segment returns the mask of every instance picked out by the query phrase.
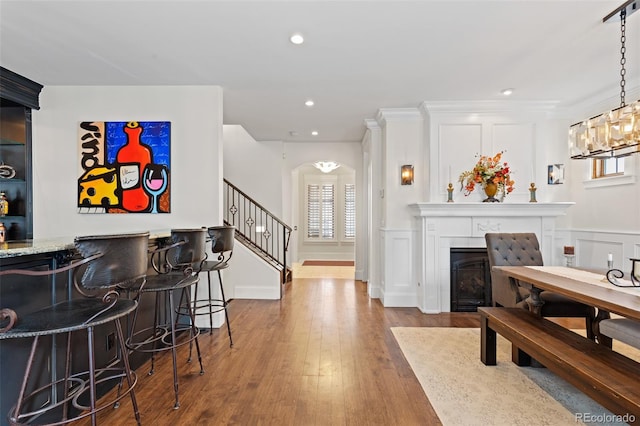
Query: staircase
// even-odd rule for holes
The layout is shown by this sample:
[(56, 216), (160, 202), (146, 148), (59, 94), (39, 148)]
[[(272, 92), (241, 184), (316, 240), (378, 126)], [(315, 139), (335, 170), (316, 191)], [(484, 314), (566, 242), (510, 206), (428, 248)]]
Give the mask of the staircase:
[(279, 271), (281, 276), (281, 283), (285, 284), (291, 280), (291, 270), (287, 263), (287, 252), (292, 229), (282, 221), (230, 182), (224, 179), (223, 189), (224, 197), (224, 207), (223, 220), (226, 225), (230, 225), (236, 228), (236, 240), (244, 245), (270, 265)]

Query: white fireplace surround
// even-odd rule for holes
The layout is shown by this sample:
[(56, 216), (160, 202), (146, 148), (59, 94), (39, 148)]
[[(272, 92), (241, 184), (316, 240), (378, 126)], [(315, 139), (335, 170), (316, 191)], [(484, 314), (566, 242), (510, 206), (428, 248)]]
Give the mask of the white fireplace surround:
[(409, 205), (416, 219), (414, 252), (416, 261), (415, 272), (417, 283), (417, 307), (424, 313), (450, 312), (450, 247), (486, 247), (484, 236), (486, 232), (535, 232), (539, 240), (545, 264), (553, 264), (558, 248), (554, 243), (556, 217), (566, 214), (567, 209), (575, 203), (571, 202), (529, 203), (433, 203), (423, 202)]

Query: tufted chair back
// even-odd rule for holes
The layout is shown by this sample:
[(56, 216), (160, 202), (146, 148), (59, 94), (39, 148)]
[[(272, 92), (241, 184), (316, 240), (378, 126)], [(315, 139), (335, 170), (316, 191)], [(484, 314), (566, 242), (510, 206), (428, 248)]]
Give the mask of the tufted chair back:
[(502, 274), (493, 271), (493, 266), (543, 266), (543, 260), (538, 240), (535, 233), (486, 233), (485, 238), (489, 263), (491, 270), (492, 294), (493, 305), (509, 307), (519, 306), (528, 295), (528, 291), (512, 284), (508, 278)]

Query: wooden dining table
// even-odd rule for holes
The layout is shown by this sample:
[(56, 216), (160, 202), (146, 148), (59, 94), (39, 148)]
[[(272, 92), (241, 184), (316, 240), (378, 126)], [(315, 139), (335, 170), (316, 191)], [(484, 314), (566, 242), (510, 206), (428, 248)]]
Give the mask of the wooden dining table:
[[(605, 274), (586, 270), (561, 266), (495, 266), (494, 269), (508, 276), (517, 285), (529, 289), (530, 295), (527, 301), (532, 312), (540, 315), (540, 309), (544, 302), (540, 299), (540, 291), (550, 291), (597, 308), (602, 311), (616, 314), (633, 319), (640, 320), (640, 287), (619, 287), (609, 282), (606, 278)], [(624, 285), (631, 285), (631, 281), (620, 278), (617, 283)]]

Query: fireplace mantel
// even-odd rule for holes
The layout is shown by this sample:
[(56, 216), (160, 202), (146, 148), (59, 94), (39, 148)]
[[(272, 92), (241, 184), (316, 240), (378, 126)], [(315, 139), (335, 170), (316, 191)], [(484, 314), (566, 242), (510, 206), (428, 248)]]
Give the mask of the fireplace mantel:
[(417, 264), (415, 271), (417, 286), (417, 306), (425, 313), (449, 312), (450, 308), (450, 248), (455, 247), (486, 247), (484, 236), (486, 232), (534, 232), (538, 236), (545, 264), (552, 264), (557, 248), (554, 242), (556, 217), (566, 214), (567, 209), (576, 203), (570, 202), (506, 203), (438, 203), (424, 202), (409, 205), (415, 218), (416, 243), (414, 247)]
[(574, 202), (507, 203), (449, 203), (443, 202), (439, 203), (423, 202), (410, 205), (416, 216), (443, 217), (458, 217), (473, 216), (477, 217), (498, 216), (507, 217), (512, 216), (524, 216), (528, 217), (533, 216), (555, 217), (566, 214), (566, 210), (571, 206), (575, 204)]

